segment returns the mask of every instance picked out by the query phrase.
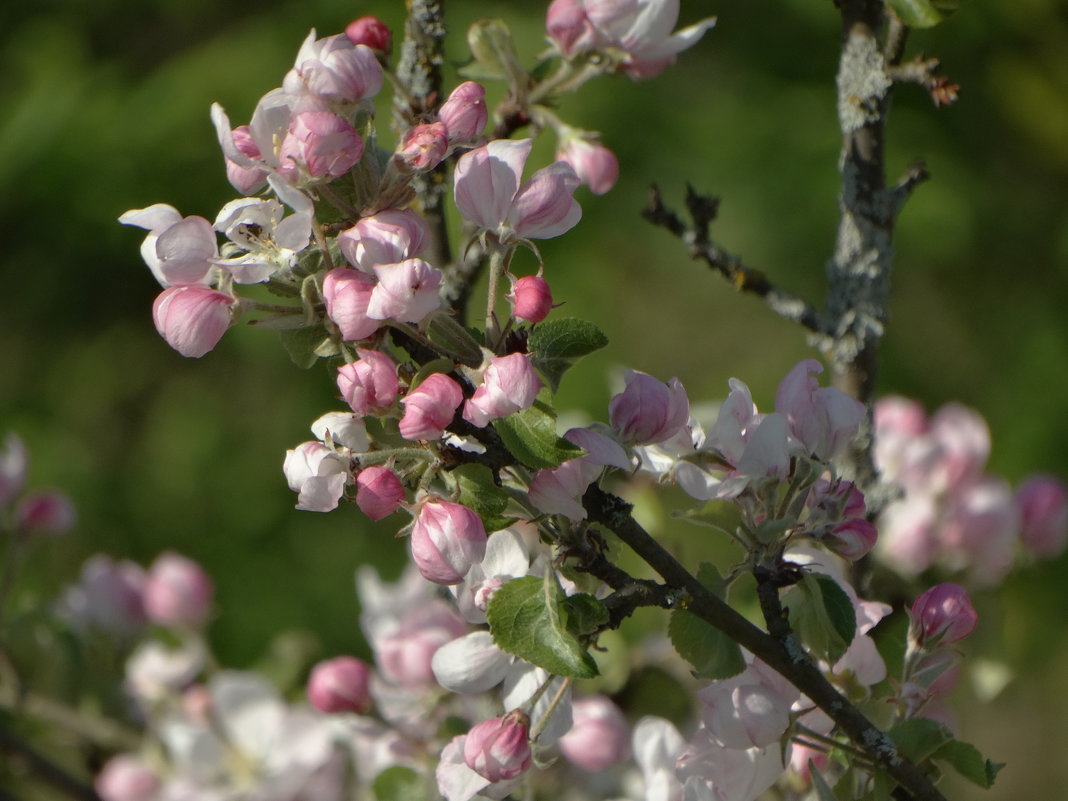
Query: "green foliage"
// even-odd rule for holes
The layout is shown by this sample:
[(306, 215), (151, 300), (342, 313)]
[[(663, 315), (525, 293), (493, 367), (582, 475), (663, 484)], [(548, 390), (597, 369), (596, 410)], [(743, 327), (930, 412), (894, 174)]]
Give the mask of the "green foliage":
[(454, 356), (457, 361), (470, 367), (479, 367), (483, 359), (483, 354), (478, 342), (466, 328), (456, 321), (449, 312), (440, 309), (431, 313), (424, 324), (424, 332), (429, 340)]
[(495, 643), (503, 650), (546, 670), (555, 675), (589, 679), (598, 674), (596, 664), (586, 649), (569, 629), (566, 597), (553, 572), (548, 570), (543, 578), (531, 576), (513, 579), (500, 587), (494, 595), (487, 610), (487, 618)]
[(941, 723), (927, 718), (912, 718), (899, 724), (889, 731), (888, 735), (907, 757), (918, 763), (930, 759), (952, 768), (963, 777), (983, 788), (990, 788), (1003, 765), (984, 758), (974, 745), (954, 739), (951, 731)]
[[(693, 666), (695, 676), (707, 679), (726, 679), (745, 670), (746, 664), (740, 648), (731, 638), (707, 622), (685, 609), (680, 608), (672, 611), (668, 631), (669, 636), (677, 652)], [(721, 597), (724, 591), (724, 581), (714, 566), (704, 563), (699, 568), (697, 577), (706, 588)]]
[(528, 346), (534, 367), (546, 378), (553, 392), (557, 391), (563, 376), (579, 359), (608, 345), (608, 337), (595, 325), (587, 321), (573, 318), (563, 318), (543, 322), (535, 326), (528, 341)]
[(487, 466), (476, 464), (464, 464), (453, 471), (452, 475), (456, 478), (460, 493), (458, 502), (475, 511), (481, 519), (487, 532), (495, 531), (506, 527), (516, 520), (503, 514), (510, 500), (508, 493), (494, 482), (492, 473)]
[(557, 435), (555, 414), (547, 404), (537, 400), (533, 406), (508, 417), (493, 421), (493, 426), (510, 452), (523, 464), (534, 469), (552, 468), (584, 454), (584, 450)]
[(321, 325), (284, 330), (279, 332), (281, 341), (293, 364), (303, 369), (309, 369), (323, 356), (333, 354), (324, 352), (324, 349), (331, 349), (332, 343), (324, 331)]
[(399, 766), (394, 766), (384, 770), (375, 777), (373, 784), (373, 789), (376, 801), (423, 801), (430, 797), (426, 783), (420, 775), (412, 768)]
[(938, 24), (960, 7), (960, 0), (887, 0), (890, 6), (906, 25), (917, 28), (927, 28)]
[(842, 656), (854, 638), (856, 629), (856, 617), (851, 600), (842, 588), (830, 577), (815, 573), (809, 573), (783, 596), (783, 604), (789, 610), (791, 624), (804, 644), (817, 656), (833, 664)]

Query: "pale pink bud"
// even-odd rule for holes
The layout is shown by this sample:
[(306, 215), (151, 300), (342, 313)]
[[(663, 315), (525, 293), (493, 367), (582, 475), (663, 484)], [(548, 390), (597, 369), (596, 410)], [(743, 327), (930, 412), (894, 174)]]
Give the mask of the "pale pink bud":
[(5, 437), (3, 448), (0, 452), (0, 507), (4, 506), (17, 496), (24, 486), (27, 477), (29, 460), (27, 450), (21, 438), (13, 432), (9, 432)]
[(357, 348), (358, 361), (345, 364), (338, 368), (337, 384), (342, 396), (354, 412), (361, 415), (368, 415), (374, 410), (384, 410), (393, 405), (398, 393), (397, 367), (389, 356), (378, 351)]
[(226, 160), (226, 169), (227, 177), (233, 187), (243, 195), (250, 196), (266, 186), (268, 171), (266, 167), (262, 165), (262, 155), (248, 125), (241, 125), (231, 131), (233, 143), (238, 151), (250, 159), (261, 163), (249, 165), (240, 164), (228, 158)]
[(553, 304), (553, 299), (548, 282), (540, 276), (526, 276), (514, 281), (511, 294), (507, 296), (508, 300), (514, 304), (514, 314), (517, 318), (533, 323), (541, 322), (551, 311)]
[(348, 478), (346, 465), (340, 456), (320, 442), (309, 441), (287, 451), (282, 469), (291, 490), (299, 493), (296, 508), (308, 511), (327, 512), (337, 508)]
[(391, 51), (392, 35), (390, 28), (382, 21), (372, 16), (364, 16), (351, 22), (346, 26), (345, 35), (355, 45), (364, 45), (373, 50), (387, 53)]
[(600, 772), (628, 758), (630, 734), (628, 725), (619, 707), (602, 694), (574, 699), (572, 703), (573, 727), (557, 741), (561, 751), (566, 758), (582, 770), (593, 772)]
[(1010, 486), (1001, 478), (986, 476), (981, 479), (956, 488), (947, 498), (941, 541), (948, 553), (952, 568), (970, 568), (972, 580), (988, 584), (999, 581), (1011, 569), (1014, 557), (1014, 548), (1019, 530), (1018, 513)]
[(941, 534), (935, 500), (924, 494), (911, 495), (888, 506), (880, 516), (880, 555), (890, 563), (897, 571), (910, 576), (918, 575), (929, 568), (937, 558)]
[(609, 414), (612, 427), (628, 442), (642, 445), (663, 442), (678, 433), (689, 421), (689, 402), (684, 388), (677, 378), (673, 378), (666, 384), (645, 373), (627, 370), (625, 390), (610, 399)]
[(365, 98), (373, 97), (381, 87), (383, 76), (381, 67), (373, 50), (362, 44), (354, 44), (343, 34), (316, 40), (313, 30), (303, 44), (296, 58), (294, 68), (287, 73), (283, 82), (283, 89), (292, 96), (311, 95), (328, 101), (357, 102)]
[(380, 281), (373, 289), (367, 308), (368, 317), (379, 320), (392, 319), (403, 322), (418, 323), (441, 305), (439, 291), (442, 273), (421, 259), (413, 258), (394, 264), (377, 265), (374, 269)]
[(362, 218), (352, 227), (341, 232), (337, 238), (338, 245), (348, 262), (370, 274), (376, 265), (393, 264), (418, 255), (430, 240), (429, 226), (421, 216), (410, 210), (386, 209), (371, 216)]
[(866, 414), (864, 405), (837, 389), (830, 387), (821, 387), (813, 375), (823, 372), (822, 364), (813, 359), (807, 359), (795, 366), (781, 382), (776, 394), (775, 409), (788, 420), (790, 431), (809, 453), (823, 460), (831, 460), (841, 452), (856, 434)]
[(440, 122), (416, 125), (405, 136), (401, 147), (396, 153), (401, 162), (410, 170), (419, 172), (433, 169), (443, 160), (448, 150), (449, 142), (449, 133), (444, 124)]
[(232, 322), (235, 300), (230, 296), (201, 285), (184, 285), (166, 288), (154, 301), (152, 311), (156, 329), (169, 345), (185, 357), (201, 358), (216, 346)]
[(463, 400), (463, 393), (459, 385), (452, 379), (441, 373), (434, 373), (426, 378), (417, 388), (409, 392), (401, 401), (406, 409), (398, 427), (402, 437), (410, 441), (439, 439), (453, 419), (456, 410)]
[(69, 608), (75, 619), (88, 625), (121, 635), (130, 634), (140, 629), (146, 622), (143, 600), (145, 572), (138, 564), (125, 560), (117, 562), (105, 555), (99, 554), (88, 559), (82, 569), (79, 583), (67, 597)]
[(546, 28), (549, 36), (563, 54), (567, 56), (588, 51), (597, 44), (598, 35), (586, 14), (581, 0), (553, 0), (547, 11)]
[(485, 427), (491, 420), (502, 418), (530, 407), (533, 403), (542, 385), (528, 357), (520, 352), (504, 356), (492, 357), (485, 371), (482, 384), (478, 386), (471, 398), (466, 402), (463, 414), (464, 418), (476, 426)]
[(909, 637), (921, 646), (930, 647), (958, 642), (972, 633), (978, 622), (978, 617), (967, 591), (957, 584), (943, 583), (930, 588), (920, 595), (908, 611), (910, 623)]
[(939, 445), (941, 456), (937, 469), (940, 484), (952, 488), (968, 482), (980, 476), (989, 456), (991, 445), (989, 429), (983, 417), (975, 410), (958, 403), (948, 403), (941, 407), (931, 418), (929, 430), (930, 437)]
[(23, 498), (16, 511), (16, 526), (24, 532), (64, 533), (73, 527), (76, 519), (75, 509), (69, 498), (62, 493), (54, 491), (44, 491), (30, 494)]
[(346, 712), (366, 713), (372, 704), (369, 686), (372, 670), (365, 662), (355, 657), (347, 656), (340, 656), (332, 659), (320, 662), (313, 668), (309, 676), (307, 687), (307, 695), (310, 704), (320, 711), (328, 714)]
[(618, 160), (611, 150), (595, 142), (579, 137), (569, 137), (556, 155), (558, 161), (564, 161), (571, 165), (582, 184), (587, 186), (595, 195), (604, 195), (616, 184), (619, 172)]
[(156, 558), (149, 570), (144, 587), (144, 607), (150, 621), (165, 626), (183, 626), (198, 627), (206, 620), (211, 610), (214, 594), (213, 582), (199, 564), (181, 555), (167, 551)]
[(514, 710), (503, 717), (490, 719), (477, 724), (470, 730), (464, 743), (464, 760), (469, 767), (484, 778), (492, 782), (498, 782), (515, 778), (527, 770), (531, 766), (532, 758), (529, 742), (529, 718), (520, 710)]
[(1068, 490), (1064, 482), (1052, 475), (1037, 474), (1028, 478), (1016, 491), (1015, 500), (1020, 515), (1021, 527), (1020, 537), (1024, 545), (1038, 556), (1045, 558), (1055, 557), (1063, 551), (1068, 537)]
[(365, 468), (358, 473), (355, 480), (357, 489), (356, 502), (361, 511), (371, 519), (377, 521), (385, 518), (397, 510), (406, 497), (404, 488), (400, 480), (392, 470), (387, 467), (378, 465)]
[(367, 316), (367, 308), (376, 284), (372, 278), (356, 270), (345, 268), (335, 268), (327, 273), (323, 281), (323, 293), (327, 314), (338, 327), (345, 341), (353, 341), (367, 338), (381, 326), (381, 321)]
[(822, 540), (831, 551), (848, 560), (856, 560), (868, 553), (876, 543), (878, 536), (878, 530), (864, 518), (852, 518), (844, 521), (833, 528), (830, 533), (824, 536)]
[(464, 635), (468, 628), (455, 610), (437, 598), (421, 603), (404, 617), (397, 628), (384, 635), (374, 637), (372, 645), (382, 677), (393, 684), (410, 689), (422, 689), (438, 686), (432, 668), (434, 654), (444, 645)]
[(119, 754), (108, 761), (94, 781), (94, 789), (103, 801), (154, 801), (160, 783), (158, 775), (138, 757), (131, 754)]
[(287, 176), (293, 176), (300, 167), (312, 178), (336, 178), (347, 173), (363, 156), (363, 143), (358, 133), (349, 123), (329, 111), (307, 111), (295, 115), (291, 121), (289, 131), (282, 143), (279, 153), (279, 172)]
[(476, 140), (482, 132), (488, 120), (488, 111), (485, 101), (485, 90), (481, 85), (473, 81), (466, 81), (455, 88), (439, 111), (439, 119), (447, 129), (449, 144), (467, 143)]
[(426, 502), (420, 507), (411, 536), (411, 546), (413, 559), (420, 573), (428, 580), (438, 584), (450, 585), (460, 583), (473, 565), (481, 562), (485, 555), (487, 536), (482, 521), (474, 511), (462, 505), (445, 501)]

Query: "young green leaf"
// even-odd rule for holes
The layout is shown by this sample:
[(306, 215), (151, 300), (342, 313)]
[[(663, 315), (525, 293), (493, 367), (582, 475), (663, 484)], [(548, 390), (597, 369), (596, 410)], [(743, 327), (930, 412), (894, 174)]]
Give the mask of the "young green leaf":
[(849, 596), (831, 577), (810, 572), (783, 596), (783, 604), (789, 611), (791, 624), (804, 644), (818, 656), (833, 664), (842, 656), (854, 638), (856, 629), (856, 614)]
[[(668, 630), (669, 637), (677, 652), (691, 664), (697, 677), (711, 679), (726, 679), (745, 670), (746, 664), (740, 648), (731, 638), (702, 619), (684, 609), (677, 609), (672, 612)], [(704, 586), (719, 597), (723, 596), (725, 588), (722, 578), (713, 566), (706, 563), (699, 566), (697, 578)]]
[(536, 402), (534, 406), (505, 418), (493, 421), (493, 426), (510, 452), (523, 464), (534, 469), (552, 468), (584, 454), (582, 449), (557, 435), (555, 418), (544, 404)]
[(988, 789), (992, 786), (999, 771), (1004, 767), (1004, 763), (996, 763), (984, 758), (977, 748), (971, 744), (955, 740), (951, 740), (937, 749), (932, 756), (933, 759), (946, 763), (957, 771), (962, 776), (981, 787)]
[(556, 675), (590, 679), (598, 673), (596, 664), (586, 649), (568, 629), (564, 593), (552, 571), (548, 570), (544, 578), (531, 576), (513, 579), (500, 587), (494, 595), (487, 610), (487, 618), (494, 641), (500, 648)]
[(534, 327), (528, 342), (533, 366), (544, 376), (553, 392), (557, 390), (564, 374), (582, 357), (607, 345), (608, 339), (593, 323), (573, 318), (565, 318), (542, 322)]
[(318, 352), (325, 343), (330, 343), (330, 339), (322, 327), (317, 325), (280, 331), (280, 336), (284, 347), (294, 364), (303, 369), (311, 368), (322, 355)]
[(494, 482), (492, 473), (487, 466), (476, 464), (465, 464), (453, 471), (452, 475), (456, 477), (460, 493), (459, 502), (476, 512), (482, 520), (487, 532), (496, 531), (509, 525), (516, 519), (502, 515), (510, 500), (508, 493)]
[(422, 801), (429, 798), (428, 788), (425, 780), (412, 768), (400, 766), (394, 766), (384, 770), (375, 777), (373, 784), (373, 789), (376, 801)]

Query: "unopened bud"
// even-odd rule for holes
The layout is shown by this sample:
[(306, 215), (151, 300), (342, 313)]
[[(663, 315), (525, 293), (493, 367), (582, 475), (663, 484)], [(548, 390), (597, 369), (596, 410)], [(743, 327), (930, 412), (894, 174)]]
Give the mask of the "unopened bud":
[(408, 131), (397, 154), (402, 163), (410, 170), (418, 172), (430, 170), (437, 166), (443, 159), (448, 151), (449, 141), (449, 132), (442, 122), (417, 125)]
[(473, 81), (466, 81), (455, 88), (439, 111), (439, 120), (447, 128), (449, 144), (474, 142), (480, 136), (488, 120), (488, 112), (485, 101), (485, 90), (481, 85)]
[(611, 399), (609, 406), (610, 423), (625, 441), (637, 444), (653, 444), (667, 440), (680, 431), (689, 421), (689, 402), (684, 388), (677, 378), (673, 378), (666, 384), (645, 373), (634, 371), (628, 371), (625, 390)]
[(585, 771), (599, 772), (626, 759), (629, 754), (629, 727), (620, 709), (605, 696), (597, 695), (573, 700), (572, 705), (573, 725), (570, 731), (558, 740), (560, 750), (568, 760)]
[(66, 495), (53, 491), (31, 493), (23, 498), (17, 507), (16, 518), (18, 528), (24, 532), (65, 533), (73, 527), (75, 522), (75, 511), (72, 503)]
[(392, 34), (390, 28), (382, 21), (372, 16), (364, 16), (353, 21), (346, 26), (345, 35), (355, 45), (365, 45), (373, 50), (385, 53), (390, 53), (392, 42)]
[(475, 512), (463, 505), (445, 501), (425, 502), (420, 509), (410, 537), (413, 559), (420, 573), (429, 581), (445, 585), (459, 584), (473, 565), (481, 562), (485, 555), (487, 537), (482, 521)]
[(564, 161), (572, 166), (583, 185), (587, 185), (594, 194), (602, 195), (608, 192), (616, 183), (619, 173), (619, 166), (617, 158), (611, 150), (595, 142), (577, 136), (568, 138), (557, 153), (557, 160)]
[(1045, 558), (1055, 557), (1063, 551), (1068, 537), (1068, 490), (1063, 481), (1051, 475), (1038, 474), (1030, 477), (1020, 486), (1015, 495), (1015, 502), (1020, 514), (1021, 526), (1020, 536), (1024, 545), (1038, 556)]
[(456, 381), (441, 373), (434, 373), (426, 378), (417, 388), (411, 391), (400, 401), (406, 409), (398, 427), (402, 437), (410, 441), (439, 439), (452, 420), (456, 410), (463, 400), (463, 393)]
[(469, 732), (464, 743), (464, 759), (468, 767), (493, 783), (516, 778), (530, 767), (532, 758), (529, 742), (529, 717), (520, 710), (515, 710), (500, 718), (493, 718), (475, 725)]
[(950, 644), (964, 639), (976, 628), (978, 617), (966, 590), (957, 584), (943, 583), (928, 589), (918, 597), (908, 612), (910, 621), (909, 638), (921, 646), (933, 647), (942, 644)]
[(235, 302), (232, 297), (202, 285), (192, 284), (168, 287), (154, 301), (152, 310), (155, 326), (160, 334), (170, 346), (185, 357), (198, 358), (214, 349), (232, 322)]
[(323, 296), (328, 316), (338, 327), (345, 341), (361, 340), (373, 334), (383, 323), (379, 320), (370, 318), (367, 314), (367, 309), (375, 284), (374, 280), (360, 271), (346, 268), (335, 268), (327, 273), (323, 281)]
[(211, 579), (196, 562), (173, 552), (168, 552), (158, 556), (149, 569), (144, 588), (144, 607), (150, 621), (166, 626), (199, 626), (206, 620), (211, 610), (214, 594), (214, 588)]
[(119, 754), (108, 761), (96, 778), (93, 788), (103, 801), (152, 801), (155, 797), (160, 784), (158, 775), (138, 757), (131, 754)]
[(507, 296), (514, 306), (514, 313), (517, 318), (533, 323), (540, 322), (546, 318), (552, 309), (553, 299), (548, 282), (540, 276), (526, 276), (514, 281), (511, 294)]
[(359, 472), (355, 481), (357, 489), (356, 502), (361, 511), (371, 519), (377, 521), (383, 519), (396, 511), (406, 497), (404, 488), (400, 480), (392, 470), (382, 465), (369, 467)]
[(312, 670), (308, 680), (307, 691), (308, 699), (312, 706), (324, 713), (354, 712), (363, 713), (370, 709), (372, 701), (369, 688), (371, 669), (363, 660), (349, 656), (341, 656), (317, 664)]

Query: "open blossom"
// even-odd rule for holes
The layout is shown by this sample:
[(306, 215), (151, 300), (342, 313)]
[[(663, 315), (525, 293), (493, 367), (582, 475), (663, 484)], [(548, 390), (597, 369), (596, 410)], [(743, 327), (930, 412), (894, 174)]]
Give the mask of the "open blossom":
[(262, 163), (262, 155), (248, 125), (240, 125), (231, 131), (232, 145), (252, 162), (248, 164), (240, 164), (228, 158), (226, 160), (226, 169), (227, 177), (231, 184), (237, 191), (246, 196), (256, 193), (266, 185), (266, 179), (269, 171)]
[(141, 209), (132, 209), (119, 216), (119, 223), (140, 227), (150, 231), (141, 244), (141, 256), (162, 286), (205, 283), (215, 261), (219, 257), (216, 237), (211, 225), (206, 219), (198, 216), (183, 217), (173, 206), (161, 203)]
[(296, 177), (305, 176), (313, 180), (321, 178), (332, 179), (346, 174), (363, 156), (363, 143), (358, 133), (348, 122), (329, 111), (305, 111), (294, 116), (279, 151), (280, 173), (296, 183)]
[[(436, 686), (432, 665), (435, 655), (440, 648), (462, 636), (467, 628), (463, 621), (451, 606), (437, 598), (424, 598), (416, 605), (411, 605), (398, 619), (378, 622), (368, 634), (382, 678), (394, 685), (411, 690), (418, 690)], [(413, 575), (423, 587), (431, 586), (413, 571)]]
[(567, 138), (557, 152), (556, 156), (557, 160), (566, 162), (572, 166), (578, 176), (581, 183), (589, 188), (595, 195), (602, 195), (608, 192), (615, 184), (618, 178), (619, 170), (618, 160), (611, 150), (596, 142), (577, 136)]
[(702, 706), (702, 718), (710, 736), (726, 748), (743, 749), (768, 746), (778, 742), (790, 724), (790, 708), (799, 696), (799, 691), (764, 663), (754, 659), (743, 673), (728, 679), (714, 682), (698, 693)]
[(787, 419), (791, 435), (804, 446), (806, 452), (828, 462), (840, 454), (856, 434), (866, 414), (865, 406), (834, 387), (821, 387), (813, 375), (823, 372), (822, 364), (813, 359), (807, 359), (795, 366), (781, 382), (776, 394), (775, 409)]
[(566, 163), (558, 162), (537, 171), (525, 182), (520, 183), (523, 169), (531, 150), (532, 140), (494, 140), (463, 155), (458, 161), (454, 176), (455, 200), (463, 216), (483, 229), (495, 233), (503, 243), (520, 239), (541, 239), (555, 237), (571, 229), (581, 218), (581, 210), (572, 195), (579, 182), (574, 170)]
[(307, 441), (286, 452), (283, 469), (291, 490), (299, 493), (296, 508), (309, 511), (331, 512), (338, 504), (349, 476), (347, 466), (340, 456), (321, 442)]
[(168, 344), (182, 355), (191, 358), (202, 357), (216, 346), (233, 321), (233, 310), (236, 302), (233, 297), (201, 285), (170, 286), (160, 294), (153, 303), (152, 312), (156, 329)]
[(637, 444), (652, 444), (669, 439), (686, 426), (689, 418), (689, 402), (684, 388), (677, 378), (672, 378), (666, 384), (644, 373), (636, 371), (627, 371), (625, 390), (613, 397), (609, 405), (610, 422), (624, 440)]
[(541, 387), (541, 383), (528, 357), (520, 352), (505, 356), (498, 356), (491, 358), (481, 383), (466, 403), (463, 414), (464, 418), (476, 426), (485, 427), (491, 420), (502, 418), (531, 407)]
[(381, 86), (383, 78), (382, 70), (373, 50), (362, 44), (355, 44), (343, 34), (316, 40), (316, 32), (312, 30), (300, 48), (293, 67), (283, 80), (283, 89), (293, 97), (309, 96), (318, 100), (354, 103), (377, 94)]
[(418, 323), (441, 305), (439, 291), (443, 274), (422, 259), (413, 258), (394, 264), (377, 265), (374, 269), (379, 281), (372, 291), (367, 308), (369, 318), (381, 320), (392, 319), (403, 322)]
[(410, 209), (385, 209), (371, 216), (362, 218), (353, 226), (341, 232), (337, 238), (338, 245), (349, 264), (367, 273), (373, 273), (376, 265), (394, 264), (418, 255), (430, 240), (430, 229), (424, 218)]

